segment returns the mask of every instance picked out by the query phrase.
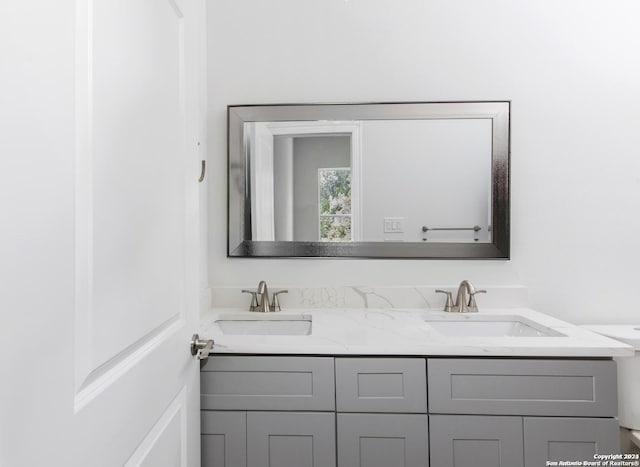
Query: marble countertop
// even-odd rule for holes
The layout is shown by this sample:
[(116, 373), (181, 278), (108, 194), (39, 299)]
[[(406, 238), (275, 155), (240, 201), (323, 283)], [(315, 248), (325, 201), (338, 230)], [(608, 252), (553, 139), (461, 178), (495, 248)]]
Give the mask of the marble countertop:
[[(527, 308), (483, 309), (478, 313), (464, 314), (412, 309), (387, 309), (361, 308), (357, 309), (291, 309), (277, 313), (279, 317), (290, 316), (294, 318), (304, 315), (312, 319), (311, 334), (302, 336), (280, 335), (232, 335), (223, 333), (216, 321), (222, 319), (261, 317), (257, 314), (230, 309), (213, 309), (202, 316), (199, 333), (202, 339), (214, 339), (215, 344), (212, 353), (258, 354), (356, 355), (471, 356), (564, 357), (613, 357), (634, 356), (633, 347), (577, 326)], [(562, 336), (528, 337), (506, 337), (446, 336), (436, 331), (425, 320), (441, 321), (475, 319), (485, 320), (508, 321), (519, 318)]]

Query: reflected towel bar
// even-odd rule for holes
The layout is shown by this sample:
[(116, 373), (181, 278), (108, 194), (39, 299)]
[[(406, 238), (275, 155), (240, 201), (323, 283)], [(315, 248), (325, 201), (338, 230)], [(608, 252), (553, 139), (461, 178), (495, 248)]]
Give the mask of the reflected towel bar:
[(477, 232), (483, 229), (480, 226), (476, 225), (475, 226), (466, 228), (467, 227), (455, 227), (447, 228), (443, 227), (437, 228), (430, 228), (426, 226), (422, 226), (422, 230), (423, 232), (432, 231), (462, 231), (471, 230)]

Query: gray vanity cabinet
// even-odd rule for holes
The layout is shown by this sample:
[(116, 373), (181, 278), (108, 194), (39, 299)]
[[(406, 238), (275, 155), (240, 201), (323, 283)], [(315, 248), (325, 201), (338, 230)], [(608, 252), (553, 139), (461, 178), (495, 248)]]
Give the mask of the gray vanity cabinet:
[(208, 359), (201, 369), (201, 408), (207, 410), (268, 410), (335, 411), (334, 357), (246, 356), (217, 356)]
[(547, 460), (593, 460), (594, 453), (610, 453), (619, 451), (616, 412), (616, 369), (614, 361), (604, 360), (464, 359), (437, 358), (428, 360), (430, 428), (430, 444), (432, 464), (444, 467), (536, 467), (545, 464)]
[(335, 362), (336, 382), (336, 407), (338, 412), (360, 412), (427, 413), (426, 382), (426, 360), (422, 358), (388, 358), (336, 358)]
[(335, 445), (335, 414), (317, 412), (266, 412), (202, 411), (201, 418), (202, 467), (209, 467), (336, 467)]
[(426, 358), (335, 358), (336, 378), (337, 440), (338, 467), (427, 467), (429, 463), (426, 370)]
[(335, 467), (336, 463), (335, 444), (335, 413), (274, 412), (248, 412), (247, 417), (247, 467)]
[(512, 416), (449, 415), (430, 415), (430, 440), (432, 465), (444, 467), (535, 467), (544, 466), (547, 461), (593, 461), (594, 454), (599, 453), (609, 454), (619, 452), (618, 425), (617, 420), (613, 418), (518, 417)]
[(360, 466), (365, 467), (428, 467), (429, 463), (428, 438), (428, 416), (421, 414), (337, 414), (337, 431), (338, 467)]
[(201, 370), (202, 441), (202, 467), (211, 467), (508, 467), (538, 467), (550, 460), (593, 460), (593, 453), (614, 453), (619, 451), (617, 409), (616, 366), (613, 360), (417, 357), (212, 356)]
[(612, 417), (617, 413), (616, 373), (616, 363), (610, 360), (573, 360), (517, 359), (433, 358), (428, 360), (429, 398), (429, 413), (563, 416)]
[(611, 418), (566, 418), (544, 417), (525, 417), (523, 422), (524, 438), (525, 467), (533, 467), (544, 465), (546, 461), (586, 460), (593, 461), (593, 454), (598, 453), (605, 454), (616, 453), (620, 452), (618, 420)]
[(246, 412), (201, 411), (201, 437), (202, 467), (247, 467), (246, 451), (247, 419)]
[(335, 400), (334, 357), (244, 356), (213, 356), (201, 367), (201, 401), (202, 467), (336, 467), (335, 440)]
[(430, 431), (431, 461), (433, 466), (444, 467), (524, 467), (523, 450), (522, 421), (521, 417), (507, 417), (452, 415), (430, 415)]

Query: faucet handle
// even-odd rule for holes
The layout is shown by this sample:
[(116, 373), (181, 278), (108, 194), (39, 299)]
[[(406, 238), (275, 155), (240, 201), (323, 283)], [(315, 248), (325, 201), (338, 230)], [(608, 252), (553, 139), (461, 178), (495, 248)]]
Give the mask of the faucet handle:
[(475, 312), (479, 311), (478, 310), (477, 304), (475, 300), (475, 295), (481, 293), (487, 293), (487, 291), (485, 290), (475, 290), (474, 292), (469, 294), (469, 298), (468, 305), (469, 311)]
[(256, 311), (258, 308), (257, 292), (252, 291), (248, 290), (242, 290), (242, 293), (247, 293), (251, 294), (252, 298), (251, 299), (251, 303), (249, 307), (249, 311)]
[(446, 301), (444, 307), (444, 311), (449, 312), (453, 311), (453, 307), (452, 292), (441, 290), (437, 289), (439, 290), (434, 291), (437, 293), (441, 293), (446, 294)]
[(284, 293), (288, 293), (288, 290), (283, 290), (273, 293), (272, 296), (271, 311), (281, 311), (281, 307), (279, 301), (280, 300), (276, 297), (280, 294)]

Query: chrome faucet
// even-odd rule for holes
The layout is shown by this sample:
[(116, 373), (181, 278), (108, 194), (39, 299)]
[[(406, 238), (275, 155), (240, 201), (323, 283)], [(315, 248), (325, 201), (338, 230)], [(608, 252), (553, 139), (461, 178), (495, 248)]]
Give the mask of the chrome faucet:
[(246, 290), (242, 290), (243, 293), (248, 293), (252, 295), (251, 303), (249, 307), (249, 311), (262, 312), (270, 312), (281, 311), (280, 304), (277, 295), (284, 293), (288, 293), (288, 290), (283, 290), (276, 292), (272, 295), (272, 300), (269, 304), (269, 294), (267, 285), (265, 281), (260, 281), (256, 292)]
[(449, 312), (458, 312), (462, 313), (471, 312), (478, 312), (477, 304), (474, 296), (479, 293), (486, 293), (486, 290), (476, 290), (472, 283), (467, 280), (463, 280), (460, 284), (457, 291), (455, 303), (452, 303), (452, 297), (451, 292), (440, 290), (436, 290), (437, 293), (444, 293), (448, 296), (445, 304), (444, 311)]
[(242, 290), (242, 293), (246, 293), (251, 294), (251, 302), (249, 307), (249, 311), (254, 312), (258, 310), (257, 292), (248, 290)]
[(265, 281), (260, 281), (258, 286), (257, 293), (259, 297), (259, 302), (257, 311), (262, 312), (270, 312), (269, 301), (269, 297), (267, 285)]

